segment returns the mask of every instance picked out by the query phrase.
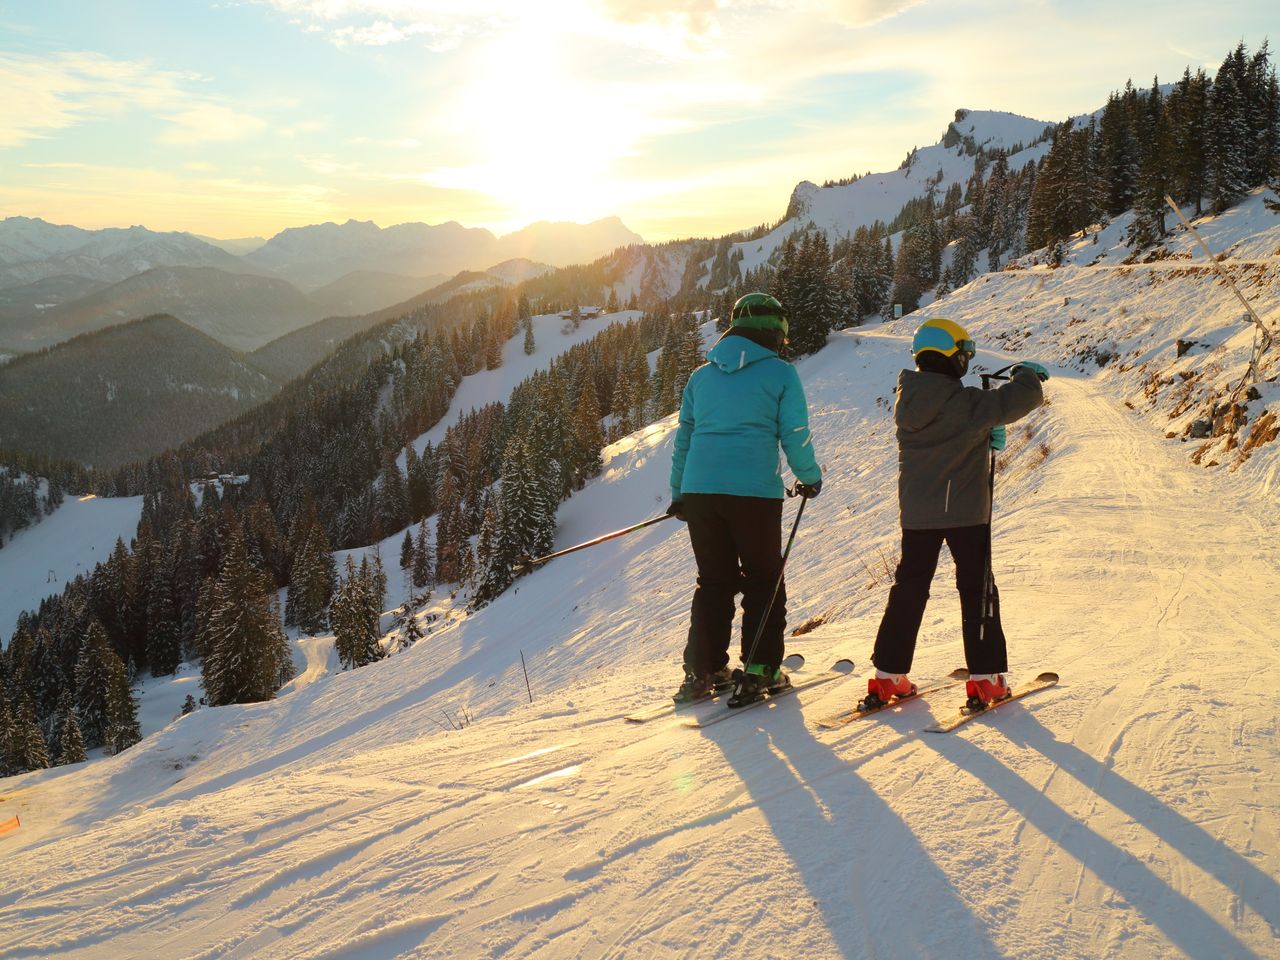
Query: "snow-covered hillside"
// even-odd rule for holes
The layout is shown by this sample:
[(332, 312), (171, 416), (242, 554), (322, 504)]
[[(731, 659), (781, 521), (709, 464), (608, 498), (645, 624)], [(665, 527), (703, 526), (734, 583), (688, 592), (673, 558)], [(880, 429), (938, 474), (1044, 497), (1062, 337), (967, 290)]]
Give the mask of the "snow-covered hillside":
[(763, 238), (733, 245), (742, 255), (741, 269), (745, 272), (762, 265), (793, 232), (812, 226), (824, 231), (830, 240), (850, 235), (859, 227), (893, 220), (910, 200), (921, 198), (933, 191), (939, 201), (953, 184), (964, 186), (974, 172), (976, 149), (1012, 151), (1008, 161), (1011, 170), (1040, 159), (1049, 149), (1048, 143), (1033, 144), (1052, 124), (1003, 112), (961, 110), (939, 143), (914, 151), (910, 163), (892, 172), (869, 173), (851, 183), (822, 187), (805, 180), (794, 189), (789, 209), (792, 215)]
[[(1061, 684), (942, 737), (921, 732), (949, 698), (913, 702), (834, 732), (813, 723), (859, 696), (859, 680), (838, 681), (698, 732), (671, 718), (636, 727), (621, 717), (666, 697), (677, 681), (694, 568), (683, 528), (674, 520), (547, 564), (473, 616), (448, 608), (416, 647), (356, 672), (315, 676), (275, 702), (196, 711), (113, 759), (5, 780), (0, 823), (17, 814), (23, 827), (0, 838), (8, 882), (0, 893), (0, 955), (16, 957), (954, 957), (1271, 957), (1280, 952), (1280, 750), (1277, 733), (1280, 524), (1274, 492), (1280, 442), (1261, 444), (1237, 471), (1196, 466), (1170, 422), (1172, 384), (1140, 405), (1142, 377), (1191, 371), (1207, 385), (1240, 377), (1248, 352), (1229, 290), (1167, 261), (1149, 265), (1022, 269), (982, 278), (928, 308), (966, 323), (979, 341), (981, 370), (1027, 356), (1050, 361), (1049, 403), (1015, 428), (997, 480), (995, 559), (1015, 679), (1055, 668)], [(820, 354), (800, 361), (826, 486), (806, 510), (788, 569), (789, 623), (811, 627), (788, 644), (809, 660), (800, 677), (849, 655), (863, 677), (897, 547), (896, 458), (890, 407), (914, 318), (837, 334)], [(559, 547), (655, 514), (664, 506), (674, 424), (669, 418), (608, 448), (604, 473), (560, 508)], [(945, 559), (934, 587), (913, 675), (925, 681), (960, 663), (959, 611)], [(1247, 291), (1275, 324), (1274, 254)], [(1116, 358), (1100, 368), (1087, 347), (1113, 340)], [(1210, 344), (1176, 357), (1177, 338)], [(1247, 235), (1271, 230), (1259, 207)]]
[(17, 533), (0, 550), (0, 635), (7, 644), (22, 610), (34, 610), (45, 595), (60, 593), (69, 579), (91, 572), (95, 565), (107, 560), (118, 538), (128, 542), (136, 535), (143, 497), (106, 498), (88, 496), (81, 498), (69, 497), (52, 513), (35, 525)]

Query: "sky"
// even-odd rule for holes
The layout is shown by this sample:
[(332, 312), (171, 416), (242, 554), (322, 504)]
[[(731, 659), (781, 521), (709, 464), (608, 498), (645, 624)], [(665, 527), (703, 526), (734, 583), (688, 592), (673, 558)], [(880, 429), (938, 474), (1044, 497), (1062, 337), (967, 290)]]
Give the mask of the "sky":
[(1254, 50), (1267, 38), (1272, 0), (1234, 0), (1207, 13), (1203, 2), (1094, 0), (238, 0), (0, 0), (0, 217), (19, 215), (93, 228), (138, 224), (223, 238), (273, 235), (285, 228), (328, 221), (460, 223), (506, 233), (540, 220), (586, 222), (615, 215), (650, 242), (727, 233), (780, 219), (794, 184), (895, 169), (910, 148), (937, 142), (957, 108), (1004, 110), (1051, 122), (1095, 109), (1130, 77), (1139, 85), (1175, 79), (1186, 66), (1213, 70), (1239, 41)]

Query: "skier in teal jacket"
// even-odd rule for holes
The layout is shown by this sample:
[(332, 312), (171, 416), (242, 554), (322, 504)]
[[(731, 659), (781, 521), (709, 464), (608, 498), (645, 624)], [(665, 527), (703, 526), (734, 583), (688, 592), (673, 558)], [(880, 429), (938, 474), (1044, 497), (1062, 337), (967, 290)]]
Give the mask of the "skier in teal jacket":
[[(698, 571), (684, 660), (685, 679), (674, 699), (684, 702), (737, 683), (733, 703), (744, 703), (790, 684), (780, 667), (784, 651), (785, 583), (773, 594), (781, 572), (781, 517), (784, 492), (779, 447), (796, 479), (796, 492), (807, 498), (819, 495), (822, 479), (809, 432), (807, 402), (796, 368), (779, 357), (789, 327), (785, 310), (775, 298), (756, 292), (740, 298), (734, 306), (730, 328), (708, 353), (708, 363), (692, 373), (683, 393), (671, 472), (672, 501), (668, 511), (687, 522)], [(742, 671), (731, 674), (727, 664), (736, 596), (743, 592)], [(768, 607), (768, 616), (753, 656), (749, 649)]]

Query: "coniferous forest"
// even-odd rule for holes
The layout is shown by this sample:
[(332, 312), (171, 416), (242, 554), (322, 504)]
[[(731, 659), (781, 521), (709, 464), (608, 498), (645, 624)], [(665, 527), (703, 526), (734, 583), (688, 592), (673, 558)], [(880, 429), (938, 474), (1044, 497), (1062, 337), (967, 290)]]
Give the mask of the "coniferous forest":
[[(460, 416), (434, 444), (421, 439), (446, 413), (463, 377), (501, 365), (504, 347), (516, 337), (527, 354), (536, 348), (531, 316), (562, 312), (570, 329), (580, 323), (579, 304), (595, 303), (614, 313), (631, 251), (527, 281), (514, 288), (470, 292), (420, 307), (357, 335), (262, 406), (161, 457), (108, 472), (0, 454), (0, 544), (56, 507), (65, 493), (143, 496), (137, 536), (117, 543), (109, 558), (24, 614), (0, 659), (0, 776), (83, 759), (88, 749), (123, 750), (140, 739), (132, 680), (143, 669), (158, 677), (198, 660), (209, 706), (269, 699), (293, 673), (284, 624), (310, 634), (332, 630), (343, 667), (356, 668), (384, 657), (378, 614), (403, 602), (401, 637), (416, 638), (412, 611), (436, 585), (468, 585), (473, 606), (486, 604), (512, 584), (518, 562), (551, 550), (557, 506), (600, 470), (602, 446), (678, 409), (684, 382), (702, 361), (699, 314), (724, 320), (738, 295), (766, 289), (789, 306), (793, 355), (819, 351), (830, 332), (922, 303), (1042, 246), (1059, 263), (1067, 240), (1131, 209), (1134, 249), (1157, 244), (1168, 231), (1164, 194), (1196, 210), (1221, 211), (1280, 174), (1280, 93), (1266, 44), (1252, 55), (1241, 45), (1229, 53), (1215, 75), (1188, 71), (1173, 86), (1123, 87), (1095, 117), (1049, 128), (1042, 159), (1013, 168), (1008, 150), (986, 151), (950, 132), (944, 142), (975, 157), (969, 183), (911, 201), (890, 224), (877, 222), (836, 238), (802, 227), (791, 233), (770, 262), (744, 273), (734, 245), (770, 229), (672, 245), (688, 265), (677, 297), (658, 297), (644, 284), (625, 306), (635, 312), (568, 350), (499, 400)], [(403, 531), (396, 578), (388, 577), (382, 557), (338, 569), (332, 551), (377, 543)]]

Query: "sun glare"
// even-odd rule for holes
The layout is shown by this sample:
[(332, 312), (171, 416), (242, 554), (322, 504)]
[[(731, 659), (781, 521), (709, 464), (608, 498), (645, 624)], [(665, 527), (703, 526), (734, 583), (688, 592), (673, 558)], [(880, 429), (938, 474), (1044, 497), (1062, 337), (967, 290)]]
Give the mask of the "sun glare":
[(610, 105), (607, 90), (576, 79), (560, 56), (555, 35), (525, 35), (499, 38), (474, 55), (470, 79), (439, 121), (457, 139), (459, 163), (427, 173), (427, 179), (436, 185), (483, 191), (510, 210), (510, 226), (521, 226), (537, 220), (593, 220), (613, 211), (618, 202), (617, 191), (609, 182), (612, 163), (632, 145), (619, 125), (619, 107)]

